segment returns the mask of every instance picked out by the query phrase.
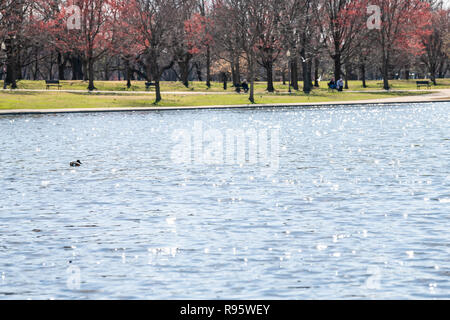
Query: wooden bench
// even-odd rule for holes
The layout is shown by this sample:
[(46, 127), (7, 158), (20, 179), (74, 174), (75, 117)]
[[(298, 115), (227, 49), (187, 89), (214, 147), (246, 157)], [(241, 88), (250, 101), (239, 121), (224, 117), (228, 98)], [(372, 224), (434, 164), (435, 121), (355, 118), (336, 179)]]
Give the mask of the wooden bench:
[(156, 83), (152, 82), (146, 82), (145, 85), (147, 91), (152, 87), (154, 87), (156, 90)]
[(421, 86), (425, 86), (429, 89), (431, 89), (431, 85), (429, 81), (416, 81), (417, 87), (419, 90)]
[(62, 85), (61, 85), (59, 80), (46, 80), (46, 87), (48, 91), (50, 87), (55, 86), (53, 87), (58, 87), (58, 90), (62, 88)]

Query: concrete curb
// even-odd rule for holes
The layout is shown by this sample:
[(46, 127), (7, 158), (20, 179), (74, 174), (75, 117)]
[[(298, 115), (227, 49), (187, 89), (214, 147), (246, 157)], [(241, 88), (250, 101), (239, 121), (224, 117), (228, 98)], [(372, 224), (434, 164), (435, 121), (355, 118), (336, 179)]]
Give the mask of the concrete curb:
[(166, 107), (153, 107), (131, 108), (97, 108), (75, 109), (45, 109), (39, 110), (35, 109), (11, 110), (0, 110), (0, 116), (11, 115), (34, 115), (57, 114), (93, 113), (133, 112), (145, 112), (176, 111), (208, 110), (241, 109), (261, 109), (283, 107), (302, 107), (306, 108), (317, 107), (342, 106), (357, 106), (355, 105), (371, 106), (393, 104), (404, 104), (429, 103), (450, 102), (450, 96), (449, 98), (439, 99), (424, 100), (418, 99), (416, 100), (404, 99), (408, 101), (394, 100), (399, 98), (393, 98), (388, 101), (384, 100), (346, 101), (334, 102), (312, 103), (294, 103), (272, 104), (256, 104), (252, 105), (248, 104), (242, 105), (227, 105), (205, 106)]

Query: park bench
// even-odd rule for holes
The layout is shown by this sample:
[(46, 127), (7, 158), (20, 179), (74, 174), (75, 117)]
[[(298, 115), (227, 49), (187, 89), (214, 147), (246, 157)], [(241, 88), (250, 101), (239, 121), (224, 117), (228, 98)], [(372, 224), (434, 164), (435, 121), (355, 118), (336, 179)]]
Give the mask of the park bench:
[(156, 90), (156, 83), (152, 82), (146, 82), (145, 85), (147, 91), (152, 87), (154, 87)]
[(431, 89), (431, 85), (429, 81), (416, 81), (417, 87), (419, 90), (421, 86), (425, 86), (429, 89)]
[(58, 89), (61, 89), (62, 87), (62, 85), (61, 85), (59, 80), (46, 80), (46, 87), (48, 91), (50, 87), (55, 86), (53, 87), (58, 87)]

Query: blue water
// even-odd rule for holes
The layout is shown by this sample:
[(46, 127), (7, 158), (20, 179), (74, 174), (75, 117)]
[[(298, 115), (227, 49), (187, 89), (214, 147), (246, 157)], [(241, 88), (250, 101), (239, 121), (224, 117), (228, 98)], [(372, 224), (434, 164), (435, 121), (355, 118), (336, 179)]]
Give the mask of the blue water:
[[(408, 105), (238, 110), (178, 111), (139, 113), (1, 116), (0, 123), (0, 299), (350, 299), (450, 299), (450, 103)], [(172, 138), (177, 130), (191, 131), (200, 122), (206, 131), (214, 128), (225, 136), (228, 130), (279, 130), (279, 165), (269, 174), (263, 173), (268, 164), (246, 162), (234, 165), (226, 162), (207, 165), (196, 161), (181, 163), (171, 156), (177, 144)], [(69, 168), (69, 162), (79, 159), (84, 163), (81, 168)]]

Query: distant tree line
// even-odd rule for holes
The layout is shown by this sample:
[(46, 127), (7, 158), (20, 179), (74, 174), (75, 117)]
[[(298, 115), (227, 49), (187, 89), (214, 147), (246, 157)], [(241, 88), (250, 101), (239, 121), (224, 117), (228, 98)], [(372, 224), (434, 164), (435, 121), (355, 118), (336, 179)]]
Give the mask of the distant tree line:
[(275, 92), (274, 81), (290, 82), (294, 90), (309, 92), (320, 84), (318, 80), (343, 77), (348, 88), (348, 80), (361, 80), (365, 87), (367, 79), (379, 79), (386, 90), (390, 88), (389, 81), (393, 79), (409, 79), (413, 76), (430, 78), (433, 83), (449, 74), (450, 34), (449, 9), (439, 0), (118, 0), (0, 0), (0, 77), (6, 86), (17, 89), (17, 81), (22, 79), (39, 80), (86, 80), (89, 90), (95, 90), (95, 80), (120, 80), (130, 87), (132, 80), (144, 80), (156, 83), (156, 102), (161, 100), (160, 80), (179, 81), (188, 88), (192, 80), (203, 81), (209, 88), (212, 81), (230, 80), (237, 87), (245, 78), (250, 85), (249, 100), (254, 102), (254, 81), (267, 81), (267, 92)]

